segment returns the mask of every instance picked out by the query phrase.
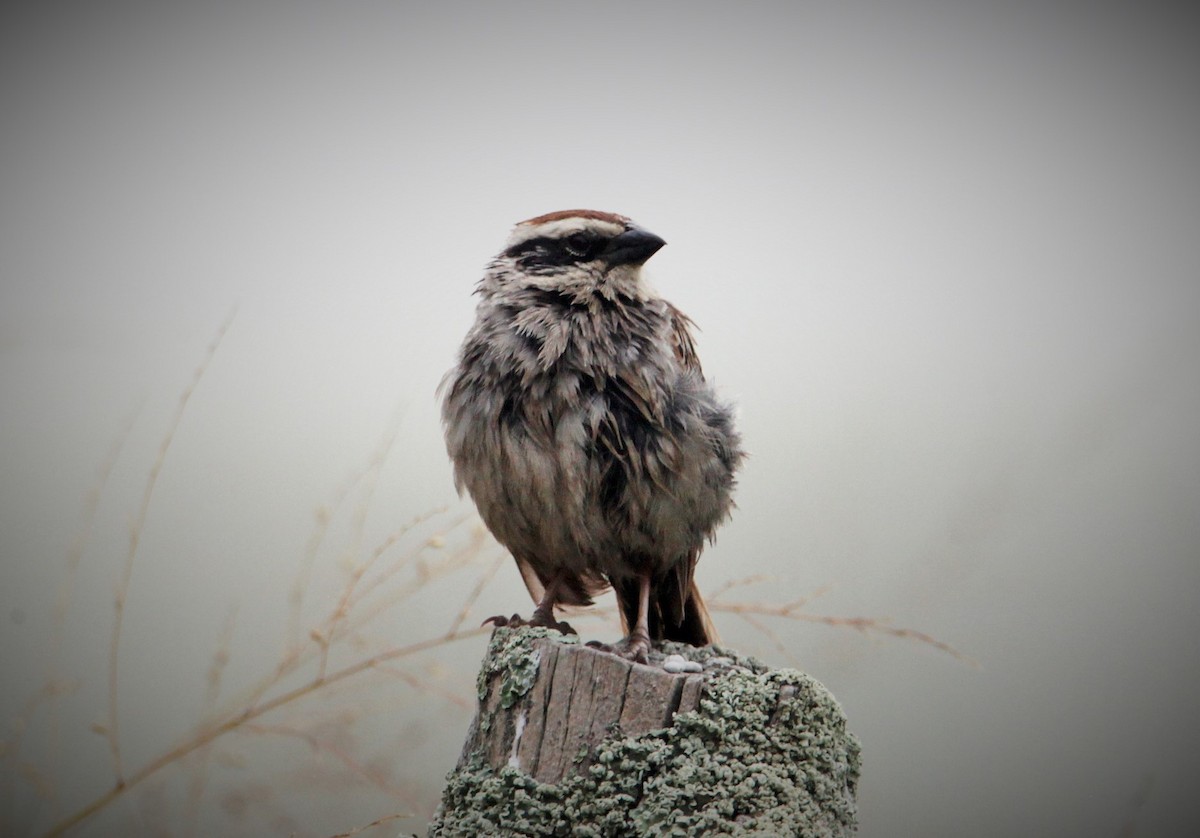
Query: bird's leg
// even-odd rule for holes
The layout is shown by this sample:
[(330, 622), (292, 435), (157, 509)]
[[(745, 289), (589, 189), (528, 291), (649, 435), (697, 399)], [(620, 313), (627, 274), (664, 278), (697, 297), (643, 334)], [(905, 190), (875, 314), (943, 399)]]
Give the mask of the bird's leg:
[(556, 630), (563, 634), (576, 634), (575, 630), (567, 623), (563, 621), (557, 621), (554, 617), (554, 607), (557, 602), (563, 583), (563, 573), (561, 572), (553, 577), (548, 585), (531, 618), (527, 621), (515, 614), (510, 617), (506, 617), (498, 615), (484, 620), (483, 624), (492, 623), (496, 626), (505, 626), (512, 627), (525, 626), (544, 627)]
[(566, 622), (557, 621), (554, 617), (554, 607), (557, 602), (564, 580), (564, 571), (560, 571), (550, 582), (529, 623), (532, 626), (542, 626), (556, 630), (563, 634), (576, 634), (575, 630)]
[(652, 647), (648, 626), (649, 600), (651, 585), (651, 574), (647, 572), (639, 575), (638, 610), (636, 621), (625, 638), (616, 645), (611, 645), (597, 641), (589, 641), (586, 646), (615, 654), (638, 663), (648, 664), (648, 654)]
[(651, 576), (649, 572), (645, 572), (639, 578), (639, 593), (637, 619), (629, 634), (621, 644), (620, 654), (636, 662), (643, 663), (648, 663), (648, 655), (651, 645), (648, 627), (649, 600), (651, 584)]

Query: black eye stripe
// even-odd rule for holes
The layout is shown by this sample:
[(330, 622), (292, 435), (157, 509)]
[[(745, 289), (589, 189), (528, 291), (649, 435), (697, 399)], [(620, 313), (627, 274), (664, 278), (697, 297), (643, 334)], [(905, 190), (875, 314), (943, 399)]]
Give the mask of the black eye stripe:
[(581, 231), (562, 238), (548, 237), (538, 237), (521, 242), (505, 251), (506, 256), (519, 259), (524, 262), (541, 265), (565, 265), (593, 260), (599, 254), (607, 240), (597, 234), (587, 231)]

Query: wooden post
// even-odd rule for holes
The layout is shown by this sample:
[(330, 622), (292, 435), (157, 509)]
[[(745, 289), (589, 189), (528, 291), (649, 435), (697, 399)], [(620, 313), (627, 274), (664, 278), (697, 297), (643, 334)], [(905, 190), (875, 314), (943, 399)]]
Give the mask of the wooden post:
[(455, 770), (451, 772), (429, 836), (651, 836), (676, 835), (844, 836), (855, 832), (855, 798), (859, 774), (859, 744), (847, 730), (842, 709), (822, 685), (798, 670), (773, 669), (715, 645), (699, 649), (673, 643), (652, 654), (650, 666), (635, 664), (545, 629), (500, 629), (495, 630), (478, 678), (479, 707)]

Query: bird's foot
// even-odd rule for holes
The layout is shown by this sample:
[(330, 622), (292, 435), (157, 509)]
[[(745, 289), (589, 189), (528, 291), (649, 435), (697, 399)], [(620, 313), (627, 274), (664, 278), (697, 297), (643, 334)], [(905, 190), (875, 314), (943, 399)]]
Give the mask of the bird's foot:
[(565, 621), (560, 621), (540, 615), (535, 611), (534, 616), (528, 620), (521, 617), (517, 614), (507, 617), (500, 615), (493, 616), (484, 620), (480, 625), (486, 625), (490, 623), (497, 627), (543, 627), (551, 629), (565, 635), (574, 635), (578, 633)]
[(649, 637), (635, 631), (617, 644), (607, 644), (596, 641), (590, 641), (586, 645), (590, 647), (616, 655), (636, 663), (649, 664), (648, 655), (652, 647)]
[(517, 627), (525, 625), (525, 621), (518, 614), (514, 614), (510, 617), (506, 617), (502, 615), (494, 615), (483, 620), (480, 625), (483, 626), (490, 623), (496, 627)]

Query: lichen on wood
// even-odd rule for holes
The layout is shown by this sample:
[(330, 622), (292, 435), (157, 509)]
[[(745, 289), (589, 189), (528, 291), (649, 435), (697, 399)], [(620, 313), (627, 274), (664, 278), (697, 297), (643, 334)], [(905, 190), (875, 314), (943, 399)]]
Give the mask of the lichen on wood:
[[(441, 837), (487, 835), (599, 837), (603, 836), (724, 835), (751, 836), (838, 836), (853, 833), (860, 750), (837, 703), (823, 686), (802, 672), (775, 669), (717, 646), (699, 648), (666, 643), (646, 667), (578, 644), (576, 640), (540, 629), (497, 629), (479, 677), (480, 707), (456, 769), (450, 774), (429, 835)], [(671, 674), (660, 669), (663, 656), (673, 653), (702, 665), (701, 674)]]

